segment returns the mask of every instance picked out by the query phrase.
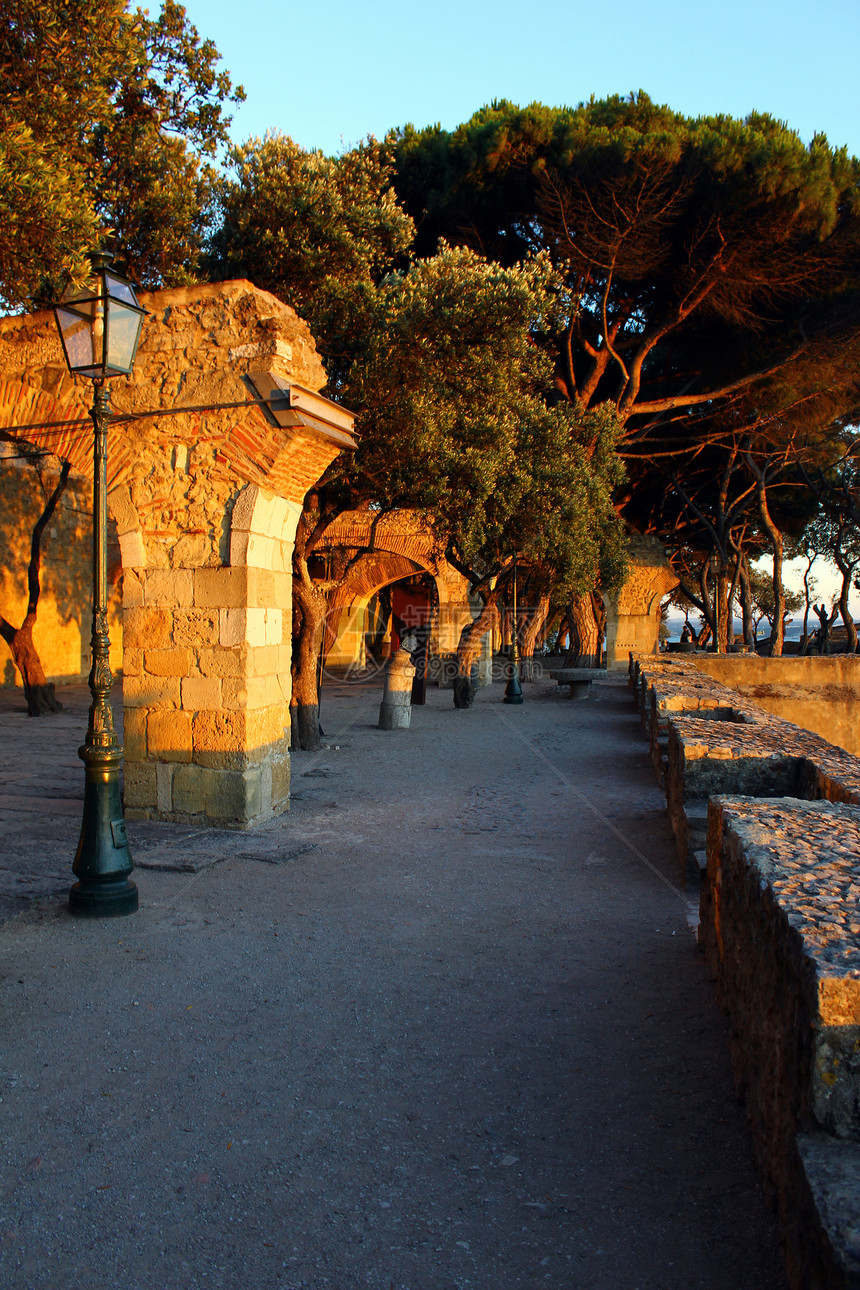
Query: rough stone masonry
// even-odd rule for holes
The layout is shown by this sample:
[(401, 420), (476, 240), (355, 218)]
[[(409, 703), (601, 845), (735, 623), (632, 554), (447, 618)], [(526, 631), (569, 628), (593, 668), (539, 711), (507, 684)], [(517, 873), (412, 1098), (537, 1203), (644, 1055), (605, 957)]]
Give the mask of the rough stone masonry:
[[(317, 392), (327, 379), (308, 328), (291, 309), (244, 281), (152, 293), (141, 298), (149, 312), (133, 378), (111, 386), (115, 417), (109, 436), (109, 504), (121, 548), (123, 599), (123, 699), (125, 711), (125, 801), (128, 817), (246, 827), (288, 809), (292, 547), (304, 496), (332, 459), (354, 441), (312, 416), (275, 417), (255, 389), (277, 381)], [(85, 476), (91, 471), (90, 383), (74, 384), (65, 367), (52, 315), (42, 314), (0, 321), (0, 425), (73, 422), (61, 432), (43, 432), (44, 442)], [(40, 431), (27, 428), (26, 438), (39, 444)]]

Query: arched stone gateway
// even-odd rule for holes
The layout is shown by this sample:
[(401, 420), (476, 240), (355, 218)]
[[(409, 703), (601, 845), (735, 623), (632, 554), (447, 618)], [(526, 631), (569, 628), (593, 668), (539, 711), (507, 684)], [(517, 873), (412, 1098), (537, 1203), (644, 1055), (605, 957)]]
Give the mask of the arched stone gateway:
[[(327, 379), (307, 326), (290, 308), (244, 281), (144, 294), (140, 300), (149, 311), (133, 378), (110, 383), (115, 417), (109, 433), (109, 505), (120, 541), (122, 572), (125, 799), (127, 816), (243, 827), (264, 821), (288, 808), (292, 548), (303, 497), (338, 453), (355, 445), (344, 425), (345, 414), (315, 394)], [(71, 461), (77, 473), (90, 477), (92, 442), (88, 411), (92, 396), (90, 383), (74, 384), (65, 367), (53, 317), (46, 313), (0, 321), (0, 427), (28, 427), (14, 433)], [(288, 386), (295, 392), (272, 404), (260, 400)]]
[(606, 653), (608, 670), (619, 670), (628, 668), (630, 653), (654, 654), (659, 651), (660, 608), (663, 598), (678, 585), (678, 579), (670, 565), (661, 542), (655, 537), (634, 535), (627, 538), (626, 547), (629, 563), (628, 577), (619, 592), (603, 595), (606, 612)]
[[(427, 573), (435, 583), (438, 605), (433, 626), (433, 650), (439, 654), (455, 654), (463, 627), (474, 618), (469, 605), (467, 580), (445, 560), (425, 523), (413, 512), (401, 511), (381, 518), (373, 535), (373, 548), (356, 562), (346, 583), (333, 593), (329, 609), (327, 641), (327, 659), (330, 664), (340, 666), (362, 663), (368, 604), (382, 588), (415, 574)], [(326, 532), (321, 551), (340, 547), (355, 550), (370, 544), (374, 515), (369, 511), (350, 511), (343, 514)]]

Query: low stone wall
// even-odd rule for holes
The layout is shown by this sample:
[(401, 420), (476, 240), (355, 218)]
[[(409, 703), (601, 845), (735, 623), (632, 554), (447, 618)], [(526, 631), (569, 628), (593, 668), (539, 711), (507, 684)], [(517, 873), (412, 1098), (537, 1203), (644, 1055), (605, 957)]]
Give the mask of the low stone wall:
[(829, 803), (728, 798), (711, 801), (708, 852), (708, 881), (703, 887), (701, 940), (730, 1024), (730, 1044), (736, 1084), (745, 1101), (756, 1154), (780, 1210), (790, 1284), (798, 1288), (860, 1285), (860, 1101), (860, 808)]
[(683, 871), (698, 843), (703, 847), (705, 838), (691, 839), (690, 803), (704, 803), (715, 794), (746, 794), (758, 797), (794, 796), (806, 799), (860, 803), (860, 760), (812, 731), (775, 716), (707, 675), (690, 659), (656, 661), (631, 659), (631, 680), (658, 778), (666, 791), (668, 808)]
[(767, 658), (750, 655), (720, 655), (698, 653), (693, 656), (695, 668), (768, 712), (802, 726), (854, 754), (860, 755), (860, 656), (850, 655)]
[[(772, 715), (716, 679), (706, 679), (694, 660), (631, 659), (630, 680), (665, 790), (670, 816), (685, 871), (690, 856), (707, 859), (701, 883), (699, 936), (730, 1024), (732, 1058), (737, 1087), (745, 1099), (757, 1157), (780, 1212), (789, 1280), (794, 1290), (839, 1290), (860, 1286), (860, 760), (806, 729)], [(707, 821), (707, 847), (694, 834)]]

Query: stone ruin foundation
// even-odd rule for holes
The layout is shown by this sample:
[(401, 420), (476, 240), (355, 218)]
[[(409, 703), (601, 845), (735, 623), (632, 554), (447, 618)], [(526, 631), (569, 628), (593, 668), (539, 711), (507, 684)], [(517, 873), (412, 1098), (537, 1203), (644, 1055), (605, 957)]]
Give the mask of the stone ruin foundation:
[[(780, 1215), (788, 1277), (793, 1290), (840, 1290), (860, 1286), (860, 758), (764, 708), (716, 679), (723, 661), (718, 656), (655, 659), (631, 656), (630, 679), (676, 838), (682, 877), (691, 869), (701, 877), (699, 940), (730, 1025), (730, 1049), (737, 1088), (745, 1103), (757, 1158)], [(727, 660), (727, 675), (781, 705), (790, 700), (799, 660)], [(807, 660), (825, 696), (842, 686), (842, 701), (856, 717), (860, 694), (860, 658)], [(814, 707), (814, 688), (793, 699), (797, 716)]]

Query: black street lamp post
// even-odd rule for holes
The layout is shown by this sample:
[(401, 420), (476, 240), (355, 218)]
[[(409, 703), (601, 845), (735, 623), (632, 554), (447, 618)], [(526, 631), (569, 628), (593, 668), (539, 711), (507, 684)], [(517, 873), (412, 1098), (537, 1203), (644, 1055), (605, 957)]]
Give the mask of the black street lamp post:
[(88, 680), (92, 698), (85, 742), (78, 752), (85, 765), (85, 790), (81, 833), (72, 869), (78, 880), (69, 891), (69, 910), (82, 916), (113, 916), (130, 914), (138, 909), (138, 891), (129, 877), (133, 867), (127, 841), (119, 781), (123, 750), (115, 730), (109, 697), (113, 681), (109, 660), (110, 641), (107, 618), (107, 435), (110, 418), (110, 402), (105, 380), (132, 372), (145, 311), (139, 305), (132, 285), (110, 269), (111, 254), (97, 251), (91, 255), (93, 274), (85, 294), (54, 306), (67, 364), (71, 373), (92, 379), (95, 398), (90, 412), (94, 428), (93, 487), (93, 571), (92, 664)]
[(524, 700), (519, 671), (518, 627), (517, 602), (517, 559), (515, 554), (513, 564), (513, 622), (511, 638), (510, 670), (503, 701), (508, 704), (522, 704)]

